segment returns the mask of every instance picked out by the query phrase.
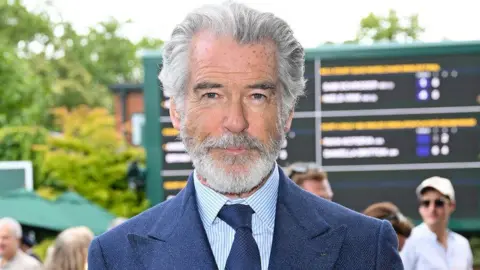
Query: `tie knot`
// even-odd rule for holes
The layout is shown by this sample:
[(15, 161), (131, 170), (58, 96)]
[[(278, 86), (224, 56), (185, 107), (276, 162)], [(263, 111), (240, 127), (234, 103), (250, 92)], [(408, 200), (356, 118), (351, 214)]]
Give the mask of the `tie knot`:
[(232, 205), (224, 205), (217, 216), (225, 222), (235, 230), (239, 228), (247, 228), (251, 229), (252, 225), (252, 215), (254, 211), (250, 206), (241, 204), (236, 204)]

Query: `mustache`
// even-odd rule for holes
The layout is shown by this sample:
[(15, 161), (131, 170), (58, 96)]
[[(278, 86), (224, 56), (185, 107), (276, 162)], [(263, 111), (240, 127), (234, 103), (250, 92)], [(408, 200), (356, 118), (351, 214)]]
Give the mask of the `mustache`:
[(260, 140), (246, 133), (232, 134), (234, 133), (225, 133), (220, 137), (207, 137), (204, 141), (200, 143), (199, 147), (208, 150), (215, 148), (243, 148), (249, 150), (264, 150), (265, 146)]

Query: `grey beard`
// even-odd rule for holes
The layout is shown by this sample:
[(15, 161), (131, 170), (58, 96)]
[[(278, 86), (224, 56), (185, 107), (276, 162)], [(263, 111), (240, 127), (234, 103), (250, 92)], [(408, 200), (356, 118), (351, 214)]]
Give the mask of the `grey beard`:
[[(196, 144), (195, 138), (188, 136), (185, 131), (186, 129), (183, 123), (180, 132), (180, 136), (192, 160), (194, 166), (197, 172), (207, 183), (209, 187), (218, 192), (224, 194), (240, 194), (249, 192), (259, 185), (269, 174), (272, 170), (281, 148), (282, 142), (285, 138), (285, 134), (282, 129), (277, 129), (277, 138), (271, 137), (268, 143), (265, 145), (258, 139), (245, 133), (234, 134), (232, 133), (226, 133), (217, 138), (213, 137), (207, 137), (203, 142)], [(258, 158), (254, 158), (249, 150), (248, 154), (236, 156), (226, 155), (217, 160), (213, 159), (209, 152), (210, 149), (217, 148), (223, 149), (231, 147), (241, 147), (258, 152)], [(222, 167), (231, 165), (242, 165), (247, 168), (246, 172), (229, 172)]]

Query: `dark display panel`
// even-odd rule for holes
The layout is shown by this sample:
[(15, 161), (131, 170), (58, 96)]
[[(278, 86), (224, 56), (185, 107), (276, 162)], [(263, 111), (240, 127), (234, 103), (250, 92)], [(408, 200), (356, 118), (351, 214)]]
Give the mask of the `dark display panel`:
[(480, 113), (430, 114), (368, 116), (327, 118), (322, 119), (321, 129), (322, 161), (323, 166), (342, 165), (394, 164), (409, 164), (457, 162), (477, 162), (480, 154)]
[(321, 98), (323, 111), (342, 110), (363, 110), (382, 109), (452, 107), (473, 106), (480, 105), (480, 92), (478, 88), (480, 84), (480, 55), (453, 55), (451, 56), (425, 57), (418, 57), (395, 59), (365, 60), (347, 61), (349, 60), (322, 61), (321, 76)]

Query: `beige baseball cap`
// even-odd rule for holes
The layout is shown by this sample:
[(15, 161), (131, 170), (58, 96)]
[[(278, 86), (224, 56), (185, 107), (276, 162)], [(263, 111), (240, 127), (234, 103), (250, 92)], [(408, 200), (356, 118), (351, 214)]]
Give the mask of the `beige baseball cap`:
[(445, 196), (447, 196), (451, 201), (455, 201), (455, 194), (454, 189), (449, 179), (443, 178), (438, 176), (434, 176), (424, 180), (416, 189), (416, 193), (418, 198), (422, 197), (421, 196), (421, 192), (426, 188), (432, 188), (436, 190)]

